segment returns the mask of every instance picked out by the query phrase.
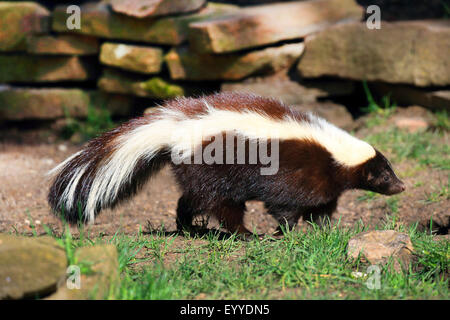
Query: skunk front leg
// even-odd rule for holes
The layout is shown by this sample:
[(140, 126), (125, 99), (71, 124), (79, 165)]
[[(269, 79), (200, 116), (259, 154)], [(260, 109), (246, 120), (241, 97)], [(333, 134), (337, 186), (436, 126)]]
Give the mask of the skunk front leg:
[(187, 230), (188, 231), (192, 229), (193, 218), (197, 215), (202, 214), (196, 208), (195, 204), (193, 200), (190, 196), (184, 194), (183, 196), (179, 198), (177, 208), (177, 215), (176, 219), (177, 229), (179, 231)]
[(269, 204), (266, 204), (266, 208), (268, 209), (268, 213), (274, 217), (277, 221), (279, 225), (275, 231), (274, 235), (282, 235), (284, 230), (288, 227), (288, 230), (293, 230), (297, 224), (299, 219), (304, 213), (304, 209), (299, 208), (298, 210), (293, 210), (282, 206), (278, 206)]
[(328, 219), (331, 219), (332, 215), (336, 209), (337, 205), (337, 198), (323, 205), (321, 205), (314, 207), (310, 207), (304, 210), (303, 215), (302, 215), (304, 220), (309, 222), (313, 222), (321, 226), (323, 226)]

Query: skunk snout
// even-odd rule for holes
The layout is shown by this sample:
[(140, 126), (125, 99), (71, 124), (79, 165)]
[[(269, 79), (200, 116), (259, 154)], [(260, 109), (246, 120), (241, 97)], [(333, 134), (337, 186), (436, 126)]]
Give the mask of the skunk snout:
[(389, 188), (389, 193), (387, 194), (392, 195), (397, 194), (402, 192), (406, 190), (406, 187), (404, 183), (400, 180), (399, 180)]

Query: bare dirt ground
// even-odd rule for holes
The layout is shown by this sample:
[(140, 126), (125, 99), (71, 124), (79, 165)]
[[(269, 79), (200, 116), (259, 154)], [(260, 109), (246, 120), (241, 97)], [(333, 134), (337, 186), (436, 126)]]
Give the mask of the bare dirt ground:
[[(62, 230), (62, 224), (50, 211), (46, 198), (50, 182), (45, 175), (48, 170), (82, 147), (48, 138), (36, 137), (33, 133), (29, 139), (21, 135), (19, 143), (13, 134), (3, 132), (0, 147), (0, 232), (14, 232), (31, 234), (33, 223), (38, 234), (45, 234), (44, 224), (59, 234)], [(144, 232), (150, 227), (156, 229), (163, 228), (168, 231), (174, 231), (177, 201), (180, 193), (169, 169), (165, 168), (145, 186), (142, 192), (128, 202), (115, 209), (102, 212), (93, 225), (89, 225), (86, 230), (91, 236), (100, 235), (114, 235), (117, 231), (134, 235), (141, 227)], [(433, 217), (433, 229), (442, 234), (448, 233), (450, 214), (450, 201), (446, 199), (428, 204), (424, 199), (435, 186), (446, 184), (448, 172), (436, 170), (424, 170), (414, 171), (415, 162), (393, 163), (398, 175), (406, 182), (407, 190), (399, 196), (397, 216), (400, 223), (410, 224), (419, 221), (419, 228), (429, 228), (430, 218)], [(352, 226), (360, 220), (366, 225), (372, 228), (383, 223), (388, 215), (392, 214), (392, 210), (386, 202), (389, 197), (379, 196), (369, 200), (361, 201), (364, 191), (347, 191), (340, 199), (338, 208), (333, 217), (334, 223), (340, 218), (342, 226)], [(249, 202), (245, 221), (248, 228), (259, 233), (266, 233), (274, 231), (276, 224), (272, 217), (264, 213), (263, 204), (256, 202)], [(210, 221), (209, 227), (217, 226), (214, 221)], [(423, 181), (422, 185), (417, 186), (417, 181)], [(75, 235), (78, 230), (74, 227), (72, 231)], [(414, 174), (404, 174), (412, 170)]]

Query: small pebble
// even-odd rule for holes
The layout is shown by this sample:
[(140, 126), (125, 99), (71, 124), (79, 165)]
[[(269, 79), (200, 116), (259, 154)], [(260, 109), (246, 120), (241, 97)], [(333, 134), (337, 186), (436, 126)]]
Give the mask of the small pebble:
[(44, 158), (43, 160), (42, 158), (43, 163), (47, 165), (53, 165), (54, 163), (53, 159), (48, 158)]
[(352, 276), (356, 278), (359, 278), (367, 276), (367, 274), (361, 272), (357, 272), (355, 271), (351, 273)]
[(428, 125), (427, 120), (419, 117), (407, 118), (401, 117), (403, 118), (399, 118), (395, 121), (395, 125), (399, 128), (405, 129), (413, 133), (419, 131), (425, 131), (428, 127)]
[(58, 150), (62, 152), (68, 151), (66, 150), (68, 149), (66, 145), (62, 144), (58, 145)]

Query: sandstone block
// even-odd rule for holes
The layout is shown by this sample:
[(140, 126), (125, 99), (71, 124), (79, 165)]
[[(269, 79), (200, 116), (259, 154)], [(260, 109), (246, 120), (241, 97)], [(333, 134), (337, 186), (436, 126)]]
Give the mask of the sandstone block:
[(87, 91), (79, 89), (55, 88), (15, 88), (7, 87), (0, 90), (0, 119), (15, 121), (29, 119), (54, 119), (67, 116), (74, 117), (86, 117), (90, 106), (97, 107), (104, 107), (109, 110), (112, 114), (122, 115), (126, 115), (130, 110), (132, 102), (125, 98), (117, 95), (109, 95), (95, 91)]
[(27, 44), (27, 52), (34, 54), (59, 55), (96, 55), (99, 51), (98, 38), (76, 35), (58, 35), (56, 36), (42, 35), (40, 36), (33, 36), (28, 39)]
[(26, 48), (26, 39), (29, 35), (46, 32), (49, 28), (49, 20), (50, 12), (42, 6), (33, 2), (22, 2), (2, 1), (0, 4), (0, 51), (24, 51)]
[(351, 19), (359, 21), (363, 16), (363, 9), (353, 0), (317, 0), (315, 1), (301, 1), (246, 7), (235, 13), (225, 15), (203, 21), (189, 24), (189, 39), (192, 46), (199, 52), (212, 52), (217, 53), (230, 52), (275, 43), (280, 41), (300, 38), (324, 28), (339, 21)]
[(53, 19), (52, 26), (53, 30), (60, 32), (73, 32), (110, 39), (120, 39), (141, 42), (170, 45), (177, 45), (187, 40), (187, 25), (191, 22), (203, 20), (231, 10), (236, 10), (237, 7), (231, 5), (210, 3), (204, 8), (197, 13), (186, 15), (162, 17), (157, 19), (153, 18), (144, 18), (140, 19), (113, 12), (108, 3), (102, 2), (96, 3), (86, 3), (81, 6), (81, 10), (82, 16), (80, 29), (68, 30), (66, 23), (68, 16), (66, 12), (66, 6), (57, 6), (53, 12)]
[(101, 63), (123, 69), (146, 74), (159, 73), (163, 62), (163, 53), (162, 49), (149, 47), (131, 45), (108, 43), (104, 43), (101, 48), (100, 59)]
[(151, 17), (191, 12), (200, 9), (205, 4), (206, 0), (192, 0), (188, 1), (172, 0), (109, 0), (114, 11), (120, 13), (135, 17), (142, 18), (151, 16)]
[(166, 55), (165, 59), (168, 65), (170, 73), (172, 79), (201, 80), (238, 80), (252, 75), (265, 74), (272, 74), (282, 70), (288, 70), (303, 52), (304, 47), (302, 43), (296, 44), (288, 44), (277, 47), (273, 47), (246, 53), (236, 53), (220, 55), (199, 54), (186, 48), (173, 49)]
[(75, 56), (71, 57), (53, 56), (21, 55), (0, 55), (0, 83), (17, 82), (44, 82), (67, 81), (85, 81), (95, 78), (96, 72), (95, 66), (97, 66), (96, 59), (81, 58)]
[(443, 86), (450, 85), (450, 23), (447, 19), (436, 21), (406, 21), (391, 23), (382, 21), (382, 29), (369, 30), (365, 23), (349, 23), (334, 26), (317, 34), (307, 37), (305, 41), (306, 49), (304, 54), (298, 65), (298, 70), (301, 76), (310, 78), (326, 76), (335, 76), (357, 80), (380, 81), (391, 83), (411, 84), (417, 86)]

